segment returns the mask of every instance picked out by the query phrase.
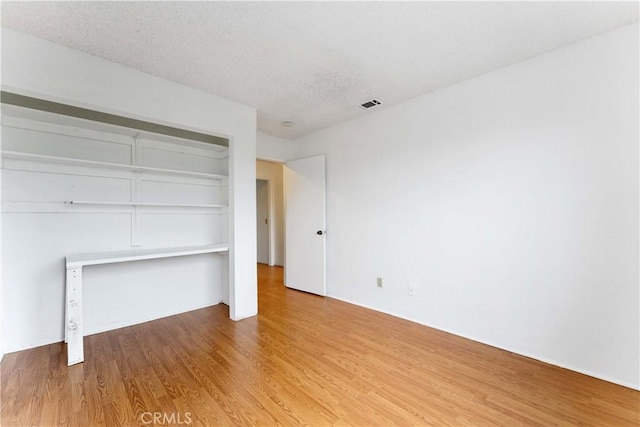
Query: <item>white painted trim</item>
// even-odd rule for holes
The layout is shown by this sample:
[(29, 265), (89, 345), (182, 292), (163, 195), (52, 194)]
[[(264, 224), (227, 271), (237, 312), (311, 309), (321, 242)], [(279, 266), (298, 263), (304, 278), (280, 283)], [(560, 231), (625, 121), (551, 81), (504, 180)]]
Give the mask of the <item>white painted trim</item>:
[(464, 334), (444, 328), (439, 327), (408, 317), (400, 315), (364, 304), (358, 303), (348, 299), (334, 296), (328, 294), (325, 296), (331, 298), (388, 315), (415, 323), (460, 337), (496, 348), (502, 350), (539, 361), (548, 364), (572, 371), (615, 384), (623, 386), (635, 390), (640, 390), (638, 386), (633, 384), (603, 375), (584, 370), (565, 364), (560, 363), (554, 360), (539, 357), (530, 353), (504, 347), (489, 341), (481, 340), (469, 335)]

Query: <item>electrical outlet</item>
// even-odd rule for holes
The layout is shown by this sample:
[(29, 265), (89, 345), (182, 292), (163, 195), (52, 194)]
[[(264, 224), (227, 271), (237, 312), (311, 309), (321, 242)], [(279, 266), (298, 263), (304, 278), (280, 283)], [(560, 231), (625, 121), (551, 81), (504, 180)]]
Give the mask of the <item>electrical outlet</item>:
[(381, 277), (377, 277), (376, 282), (377, 282), (377, 286), (378, 288), (382, 288), (383, 286), (382, 282), (382, 278)]
[(408, 292), (409, 296), (415, 296), (415, 285), (413, 284), (409, 284), (408, 287)]

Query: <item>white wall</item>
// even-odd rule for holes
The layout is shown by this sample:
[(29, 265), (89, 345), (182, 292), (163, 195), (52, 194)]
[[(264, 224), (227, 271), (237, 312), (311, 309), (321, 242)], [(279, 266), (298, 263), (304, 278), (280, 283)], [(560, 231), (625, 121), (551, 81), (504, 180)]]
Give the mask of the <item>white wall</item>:
[[(229, 259), (230, 305), (231, 317), (236, 320), (255, 315), (257, 311), (257, 288), (255, 243), (255, 166), (256, 114), (255, 109), (162, 79), (22, 33), (2, 28), (2, 89), (21, 94), (177, 127), (230, 138), (229, 167), (230, 178), (229, 191), (229, 234), (230, 252)], [(2, 283), (5, 289), (12, 284)], [(5, 300), (4, 306), (12, 302)]]
[[(5, 353), (4, 338), (4, 309), (3, 311), (4, 303), (4, 296), (3, 289), (4, 287), (1, 279), (3, 272), (3, 264), (2, 260), (3, 256), (2, 245), (2, 231), (1, 210), (0, 213), (0, 363)], [(2, 185), (1, 172), (0, 175), (0, 202), (2, 199)], [(2, 131), (0, 125), (0, 152), (2, 149)], [(2, 33), (0, 30), (0, 48), (2, 44)], [(0, 69), (0, 82), (2, 81), (2, 77), (1, 66)]]
[(273, 136), (258, 132), (257, 134), (256, 149), (256, 158), (258, 159), (277, 162), (285, 162), (292, 159), (292, 141), (287, 140)]
[[(638, 191), (639, 121), (638, 92), (638, 24), (634, 24), (478, 77), (294, 141), (294, 158), (323, 153), (327, 155), (328, 295), (376, 309), (627, 386), (639, 388), (639, 338)], [(408, 284), (415, 283), (416, 297), (408, 297)], [(376, 276), (384, 278), (384, 288), (376, 289)]]
[(269, 180), (270, 184), (269, 188), (271, 204), (270, 205), (270, 215), (271, 219), (270, 230), (271, 237), (270, 244), (271, 261), (272, 265), (284, 266), (284, 247), (285, 237), (284, 202), (283, 171), (283, 164), (256, 160), (257, 176), (258, 179)]
[[(3, 272), (3, 267), (2, 258), (3, 254), (2, 247), (2, 234), (1, 215), (0, 211), (0, 363), (5, 353), (4, 338), (4, 309), (3, 311), (4, 303), (4, 296), (3, 289), (4, 287), (1, 279)], [(0, 175), (0, 200), (2, 200), (2, 187), (1, 172)], [(0, 152), (2, 149), (2, 136), (1, 125), (0, 128)], [(2, 31), (0, 31), (0, 54), (1, 56), (2, 38)], [(0, 65), (0, 83), (2, 80), (2, 68)], [(1, 60), (0, 63), (1, 66)]]

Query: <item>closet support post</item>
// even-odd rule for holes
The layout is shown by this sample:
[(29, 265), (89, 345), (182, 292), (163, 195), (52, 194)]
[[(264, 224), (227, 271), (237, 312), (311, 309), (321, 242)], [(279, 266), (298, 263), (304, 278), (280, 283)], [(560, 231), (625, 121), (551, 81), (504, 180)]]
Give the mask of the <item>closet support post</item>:
[(65, 332), (65, 340), (67, 344), (68, 366), (79, 363), (84, 362), (83, 335), (82, 289), (82, 267), (66, 268), (66, 299)]

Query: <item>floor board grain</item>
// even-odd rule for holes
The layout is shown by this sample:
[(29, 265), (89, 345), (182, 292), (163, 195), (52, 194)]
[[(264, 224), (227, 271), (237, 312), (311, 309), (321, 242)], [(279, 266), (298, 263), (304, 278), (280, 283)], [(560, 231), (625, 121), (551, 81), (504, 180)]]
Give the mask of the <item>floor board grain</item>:
[(313, 425), (462, 425), (546, 426), (555, 425), (638, 426), (640, 422), (640, 392), (622, 387), (390, 316), (335, 300), (286, 289), (282, 284), (282, 268), (259, 266), (259, 316), (236, 322), (230, 321), (227, 306), (219, 305), (85, 338), (85, 363), (67, 368), (65, 345), (59, 343), (5, 355), (1, 367), (0, 421), (3, 426), (43, 425), (98, 426), (135, 425)]

